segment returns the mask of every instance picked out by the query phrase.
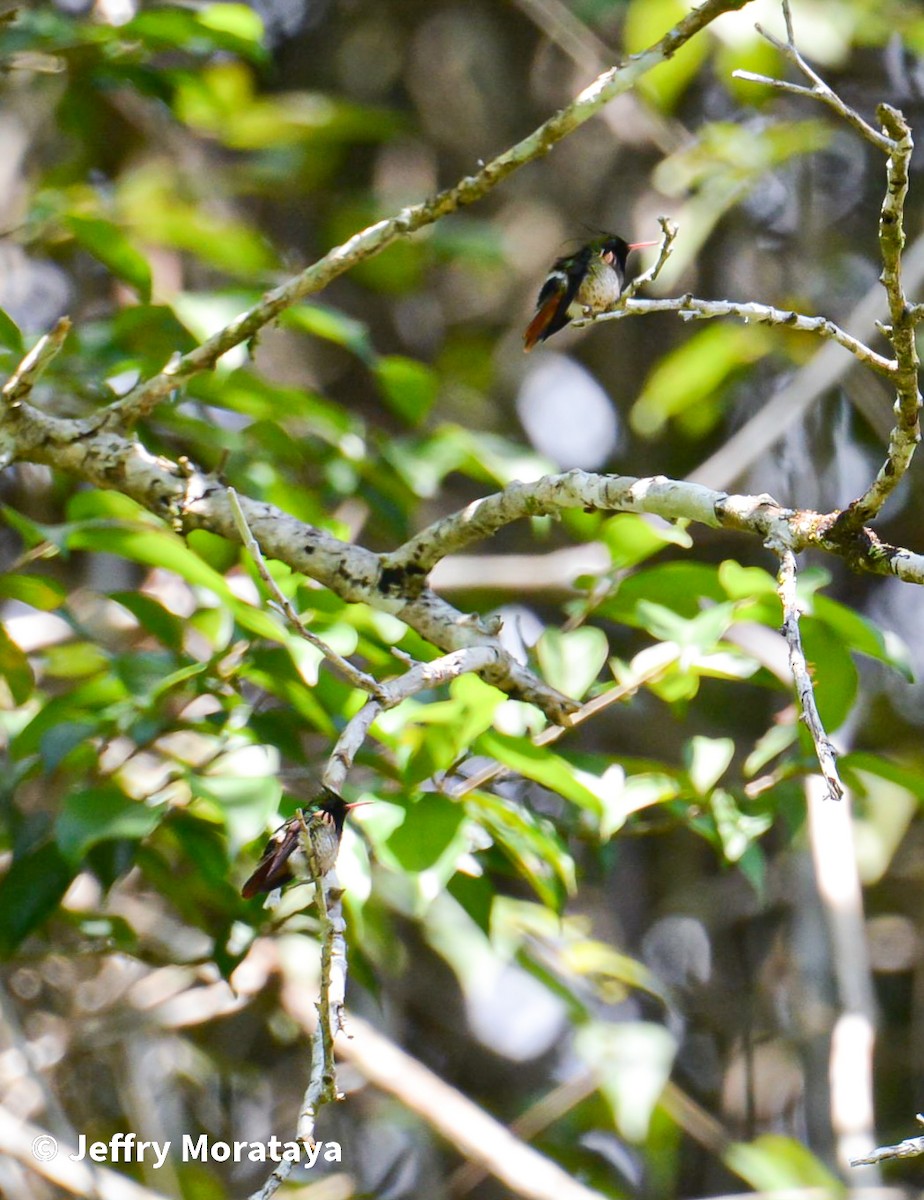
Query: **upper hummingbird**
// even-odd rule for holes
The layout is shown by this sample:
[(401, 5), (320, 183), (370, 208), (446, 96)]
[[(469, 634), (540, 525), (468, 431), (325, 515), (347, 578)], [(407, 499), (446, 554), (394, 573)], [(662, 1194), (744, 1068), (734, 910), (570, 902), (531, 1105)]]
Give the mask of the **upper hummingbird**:
[(608, 309), (617, 301), (624, 287), (628, 255), (631, 251), (659, 244), (655, 241), (628, 243), (619, 236), (609, 234), (583, 245), (576, 253), (559, 258), (553, 265), (539, 293), (536, 312), (524, 335), (524, 348), (527, 352), (575, 319), (596, 315)]
[(292, 881), (307, 882), (316, 877), (321, 878), (334, 868), (338, 853), (347, 811), (356, 805), (347, 803), (343, 798), (325, 787), (311, 811), (297, 810), (293, 816), (277, 829), (267, 843), (257, 867), (242, 887), (242, 897), (248, 899), (261, 892), (270, 892)]

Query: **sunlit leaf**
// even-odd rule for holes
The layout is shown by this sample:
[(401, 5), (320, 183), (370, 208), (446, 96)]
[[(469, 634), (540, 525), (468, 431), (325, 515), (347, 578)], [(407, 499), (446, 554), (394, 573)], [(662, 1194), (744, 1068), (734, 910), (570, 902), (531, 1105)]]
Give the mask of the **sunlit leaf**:
[(28, 657), (9, 636), (4, 628), (0, 624), (0, 675), (5, 681), (15, 704), (25, 704), (32, 692), (35, 680)]
[(676, 1051), (675, 1039), (662, 1025), (647, 1022), (631, 1021), (609, 1024), (596, 1020), (579, 1028), (575, 1038), (575, 1050), (594, 1074), (601, 1091), (611, 1107), (618, 1131), (629, 1141), (639, 1143), (645, 1140), (653, 1111), (669, 1077)]
[(428, 414), (437, 396), (438, 377), (427, 365), (403, 356), (391, 355), (379, 359), (375, 367), (375, 374), (386, 402), (393, 411), (411, 425), (419, 425)]

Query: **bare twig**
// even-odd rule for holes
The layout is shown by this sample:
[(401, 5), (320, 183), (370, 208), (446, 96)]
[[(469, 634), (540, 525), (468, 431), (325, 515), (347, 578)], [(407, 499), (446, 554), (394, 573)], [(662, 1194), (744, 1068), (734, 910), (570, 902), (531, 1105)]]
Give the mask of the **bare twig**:
[(419, 1115), (466, 1158), (481, 1165), (504, 1185), (510, 1194), (530, 1200), (602, 1200), (601, 1194), (578, 1181), (556, 1163), (520, 1140), (507, 1128), (362, 1019), (351, 1014), (349, 1023), (352, 1036), (339, 1043), (339, 1053), (371, 1083), (398, 1099), (409, 1109)]
[(789, 0), (782, 0), (782, 8), (786, 29), (786, 42), (781, 41), (758, 24), (756, 30), (810, 81), (809, 87), (741, 70), (733, 71), (734, 77), (768, 86), (788, 93), (816, 99), (828, 106), (843, 120), (879, 149), (891, 154), (892, 145), (888, 136), (878, 131), (846, 104), (808, 64), (796, 47)]
[(886, 459), (869, 489), (845, 510), (841, 521), (847, 529), (854, 530), (868, 523), (878, 514), (906, 473), (921, 437), (919, 417), (921, 398), (918, 379), (920, 363), (916, 345), (915, 322), (910, 313), (902, 278), (902, 254), (905, 242), (904, 223), (904, 206), (908, 189), (908, 174), (913, 145), (910, 128), (901, 113), (883, 103), (876, 112), (893, 141), (887, 164), (887, 185), (879, 218), (879, 241), (883, 267), (880, 278), (886, 291), (891, 323), (884, 331), (893, 348), (897, 364), (895, 383), (897, 397), (894, 407), (896, 422), (891, 435)]
[[(864, 1165), (876, 1164), (882, 1161), (890, 1159), (916, 1157), (924, 1154), (924, 1135), (906, 1139), (897, 1144), (878, 1147), (865, 1156), (852, 1159), (850, 1165), (854, 1167)], [(924, 1126), (924, 1115), (918, 1113), (915, 1119)]]
[(621, 294), (615, 305), (620, 308), (634, 297), (640, 288), (655, 280), (669, 259), (673, 245), (678, 233), (678, 228), (669, 217), (659, 216), (658, 221), (662, 231), (662, 238), (657, 258), (651, 266), (631, 280)]
[(32, 390), (41, 375), (62, 348), (71, 328), (71, 323), (68, 317), (61, 317), (50, 332), (42, 336), (35, 345), (25, 356), (2, 388), (2, 400), (7, 409), (15, 409)]
[[(310, 849), (310, 839), (306, 826), (303, 830), (303, 842), (313, 879), (321, 945), (319, 992), (316, 1004), (317, 1018), (311, 1035), (311, 1073), (298, 1116), (295, 1141), (309, 1149), (314, 1146), (317, 1115), (322, 1107), (341, 1098), (337, 1088), (335, 1054), (335, 1036), (342, 1030), (347, 972), (345, 934), (346, 926), (342, 909), (342, 892), (333, 870), (323, 877), (318, 872), (316, 859)], [(292, 1172), (294, 1161), (283, 1158), (249, 1200), (269, 1200)]]
[(421, 691), (442, 685), (463, 674), (470, 672), (482, 673), (494, 660), (494, 652), (490, 647), (482, 646), (454, 652), (427, 663), (417, 663), (401, 676), (379, 685), (377, 696), (370, 699), (348, 723), (338, 739), (329, 759), (323, 778), (324, 785), (335, 791), (339, 791), (356, 755), (376, 718), (382, 713)]
[(799, 332), (806, 332), (837, 343), (847, 350), (860, 362), (894, 382), (899, 367), (895, 361), (877, 353), (861, 340), (853, 336), (826, 317), (805, 315), (792, 310), (784, 310), (760, 303), (703, 299), (687, 294), (677, 298), (641, 299), (621, 299), (616, 308), (600, 315), (596, 320), (616, 320), (631, 316), (642, 316), (658, 312), (675, 312), (685, 321), (729, 317), (734, 317), (744, 322), (782, 327)]
[(791, 549), (773, 547), (780, 555), (780, 566), (778, 577), (778, 590), (783, 609), (782, 631), (789, 649), (789, 662), (801, 709), (801, 716), (811, 736), (822, 775), (826, 781), (829, 799), (842, 800), (844, 790), (838, 774), (835, 751), (828, 738), (817, 709), (811, 677), (802, 646), (799, 626), (800, 610), (796, 592), (797, 574), (795, 556)]
[(259, 544), (251, 530), (234, 487), (227, 487), (227, 494), (235, 524), (245, 548), (250, 554), (260, 575), (272, 594), (278, 607), (303, 639), (318, 650), (351, 685), (374, 696), (379, 693), (379, 684), (373, 677), (358, 669), (304, 625), (291, 602), (283, 593), (268, 569)]

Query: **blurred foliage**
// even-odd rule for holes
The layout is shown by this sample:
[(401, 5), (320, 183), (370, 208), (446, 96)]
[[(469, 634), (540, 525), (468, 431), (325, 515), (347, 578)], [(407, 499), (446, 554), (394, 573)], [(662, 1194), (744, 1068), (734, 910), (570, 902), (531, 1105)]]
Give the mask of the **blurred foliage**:
[[(350, 798), (374, 801), (350, 819), (341, 854), (352, 958), (350, 999), (506, 1121), (583, 1063), (594, 1091), (540, 1134), (540, 1146), (606, 1196), (701, 1194), (732, 1189), (729, 1173), (755, 1188), (833, 1187), (831, 1138), (794, 1136), (824, 1123), (808, 1106), (825, 1086), (801, 1073), (792, 1109), (736, 1104), (729, 1081), (742, 1044), (777, 1038), (801, 1053), (816, 1034), (768, 975), (777, 955), (797, 977), (813, 904), (791, 881), (805, 853), (804, 780), (816, 764), (792, 702), (771, 558), (758, 546), (636, 516), (576, 513), (506, 531), (489, 550), (499, 556), (587, 543), (604, 549), (605, 568), (562, 581), (522, 565), (523, 589), (484, 588), (475, 564), (459, 589), (461, 607), (501, 613), (531, 666), (557, 688), (601, 711), (550, 746), (540, 713), (469, 676), (381, 715), (349, 781)], [(186, 539), (124, 497), (25, 466), (4, 474), (0, 721), (5, 770), (0, 789), (0, 944), (10, 996), (40, 1013), (24, 1036), (49, 1038), (48, 1075), (75, 1128), (101, 1138), (122, 1127), (145, 1131), (130, 985), (183, 966), (190, 991), (229, 978), (251, 1002), (224, 1022), (186, 1016), (157, 1032), (175, 1093), (160, 1128), (246, 1138), (293, 1130), (302, 1073), (282, 1053), (297, 1034), (272, 981), (314, 956), (314, 922), (291, 893), (273, 917), (238, 893), (268, 831), (312, 795), (334, 738), (363, 702), (271, 608), (266, 587), (239, 548), (201, 531)], [(10, 159), (0, 319), (0, 370), (7, 371), (65, 309), (75, 329), (33, 396), (51, 414), (90, 414), (237, 315), (268, 289), (368, 223), (456, 178), (566, 102), (592, 74), (531, 25), (531, 7), (313, 4), (165, 4), (25, 6), (0, 23), (4, 138)], [(675, 207), (682, 230), (671, 287), (775, 303), (796, 294), (836, 318), (876, 276), (874, 228), (882, 170), (829, 121), (787, 98), (730, 79), (732, 68), (780, 69), (746, 9), (654, 72), (611, 127), (600, 119), (478, 206), (367, 261), (159, 407), (138, 433), (149, 450), (218, 470), (231, 485), (337, 535), (383, 550), (490, 489), (560, 467), (528, 444), (514, 413), (524, 374), (518, 339), (543, 273), (565, 240), (602, 226), (650, 236), (656, 213)], [(827, 729), (842, 732), (871, 911), (920, 925), (920, 871), (908, 856), (920, 837), (920, 697), (908, 683), (917, 654), (874, 620), (868, 591), (815, 565), (802, 573), (803, 635)], [(763, 328), (656, 321), (612, 323), (561, 343), (599, 378), (620, 418), (618, 472), (684, 474), (806, 357), (804, 341)], [(920, 107), (918, 67), (887, 41), (896, 32), (914, 52), (924, 40), (918, 5), (795, 1), (796, 31), (865, 109), (907, 84), (909, 117)], [(273, 562), (275, 580), (316, 635), (381, 679), (436, 653), (396, 618), (340, 598)], [(671, 0), (573, 4), (583, 32), (632, 52), (652, 42), (685, 8)], [(835, 505), (841, 462), (826, 439), (847, 399), (821, 398), (822, 432), (797, 431), (813, 471), (767, 456), (779, 500), (798, 505), (807, 473)], [(371, 1099), (337, 1124), (362, 1187), (376, 1195), (378, 1165), (360, 1133), (391, 1129), (386, 1105)], [(727, 1126), (727, 1145), (694, 1148), (663, 1095), (670, 1077)], [(239, 1183), (215, 1166), (177, 1168), (183, 1194), (233, 1195)], [(129, 1031), (116, 1047), (78, 1049), (91, 1011)], [(913, 640), (915, 596), (898, 604), (877, 614)], [(911, 1016), (886, 994), (884, 1020), (900, 1041)], [(493, 763), (495, 778), (456, 799), (453, 785)], [(918, 484), (888, 533), (908, 540)], [(444, 1194), (443, 1169), (425, 1183), (381, 1195)], [(529, 1053), (506, 1053), (503, 1030), (513, 1022), (528, 1039)], [(137, 1079), (93, 1109), (101, 1078)], [(890, 1065), (901, 1103), (915, 1063)], [(265, 974), (248, 993), (245, 968)]]

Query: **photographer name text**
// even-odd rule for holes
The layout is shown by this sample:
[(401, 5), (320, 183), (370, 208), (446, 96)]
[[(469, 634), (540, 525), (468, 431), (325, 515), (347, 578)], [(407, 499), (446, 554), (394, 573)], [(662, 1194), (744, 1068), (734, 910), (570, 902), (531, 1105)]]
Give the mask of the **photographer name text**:
[[(275, 1162), (290, 1161), (312, 1167), (321, 1159), (326, 1162), (341, 1162), (341, 1148), (338, 1142), (316, 1142), (311, 1146), (295, 1141), (283, 1141), (274, 1135), (266, 1142), (240, 1141), (210, 1141), (205, 1133), (195, 1137), (185, 1133), (178, 1147), (182, 1161), (219, 1162)], [(108, 1141), (89, 1141), (86, 1135), (79, 1133), (76, 1153), (67, 1156), (74, 1161), (88, 1160), (99, 1163), (151, 1163), (155, 1169), (163, 1166), (173, 1147), (172, 1140), (157, 1141), (139, 1139), (135, 1133), (115, 1133)]]

